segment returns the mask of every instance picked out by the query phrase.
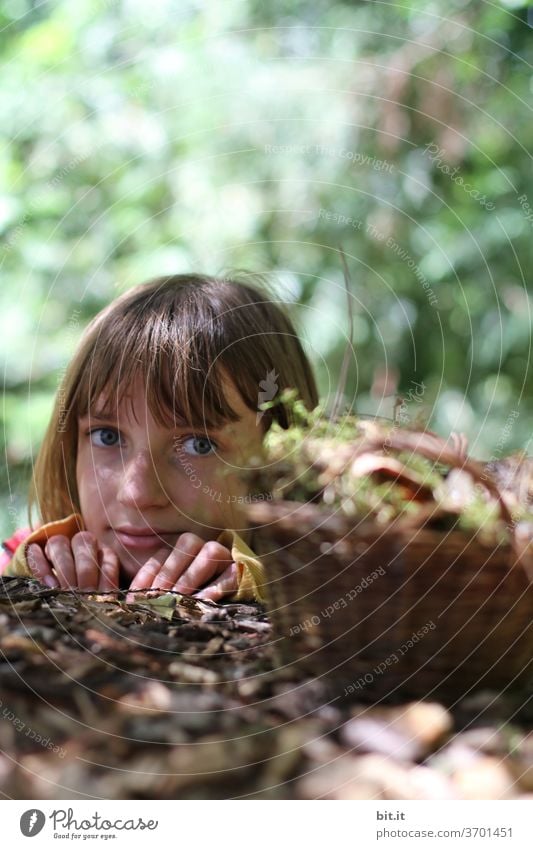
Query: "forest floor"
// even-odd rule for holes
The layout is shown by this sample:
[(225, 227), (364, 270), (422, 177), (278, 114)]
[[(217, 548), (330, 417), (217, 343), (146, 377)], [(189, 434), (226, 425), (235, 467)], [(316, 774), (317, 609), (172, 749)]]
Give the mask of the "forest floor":
[(371, 704), (344, 700), (324, 682), (303, 676), (295, 666), (276, 667), (276, 644), (266, 612), (259, 604), (216, 604), (178, 595), (141, 596), (130, 606), (119, 597), (51, 590), (31, 579), (0, 578), (0, 793), (6, 799), (219, 799), (234, 798), (279, 799), (533, 799), (533, 693), (478, 690), (447, 706), (432, 700)]

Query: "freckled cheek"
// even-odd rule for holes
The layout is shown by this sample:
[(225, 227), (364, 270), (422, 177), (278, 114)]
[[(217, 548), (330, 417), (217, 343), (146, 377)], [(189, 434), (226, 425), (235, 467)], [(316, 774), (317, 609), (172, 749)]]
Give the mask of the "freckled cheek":
[(97, 481), (101, 483), (117, 483), (120, 477), (120, 473), (113, 469), (108, 467), (100, 467), (94, 470), (94, 476)]
[(248, 486), (244, 480), (242, 475), (237, 472), (232, 472), (222, 477), (219, 484), (220, 490), (230, 496), (244, 496), (248, 491)]
[(211, 469), (195, 467), (193, 472), (191, 468), (188, 475), (174, 485), (172, 494), (174, 504), (181, 508), (186, 515), (197, 522), (211, 523), (215, 522), (220, 513), (220, 501), (225, 498), (223, 486), (217, 474)]
[(209, 478), (204, 475), (197, 474), (174, 489), (174, 504), (181, 506), (184, 511), (189, 515), (197, 519), (206, 519), (212, 500), (209, 496), (210, 486)]
[(109, 503), (115, 499), (118, 485), (118, 475), (112, 469), (106, 468), (97, 468), (91, 463), (86, 462), (78, 464), (77, 473), (77, 480), (82, 512), (84, 513), (96, 508), (100, 505), (109, 506)]
[(226, 474), (225, 470), (218, 470), (205, 479), (205, 487), (202, 502), (203, 514), (207, 522), (222, 528), (233, 527), (240, 521), (236, 499), (248, 493), (248, 488), (237, 473)]
[(116, 493), (119, 485), (120, 476), (114, 470), (107, 468), (100, 468), (96, 469), (92, 468), (87, 477), (87, 487), (92, 494), (102, 499)]

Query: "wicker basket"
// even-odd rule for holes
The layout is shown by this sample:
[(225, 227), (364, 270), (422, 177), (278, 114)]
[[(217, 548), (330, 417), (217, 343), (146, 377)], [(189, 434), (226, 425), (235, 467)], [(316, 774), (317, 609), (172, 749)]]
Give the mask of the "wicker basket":
[[(488, 544), (459, 530), (441, 531), (423, 527), (397, 520), (385, 528), (372, 521), (350, 519), (319, 504), (279, 501), (251, 504), (247, 513), (254, 527), (254, 545), (265, 564), (268, 580), (265, 590), (277, 640), (278, 665), (295, 664), (310, 675), (325, 677), (335, 695), (361, 700), (427, 697), (451, 701), (475, 688), (502, 688), (527, 684), (533, 677), (533, 564), (531, 540), (518, 540), (506, 500), (482, 464), (456, 453), (439, 437), (403, 432), (387, 437), (390, 450), (415, 450), (432, 460), (465, 470), (497, 498), (503, 519), (513, 531), (512, 544)], [(354, 455), (384, 447), (377, 437), (354, 447)]]

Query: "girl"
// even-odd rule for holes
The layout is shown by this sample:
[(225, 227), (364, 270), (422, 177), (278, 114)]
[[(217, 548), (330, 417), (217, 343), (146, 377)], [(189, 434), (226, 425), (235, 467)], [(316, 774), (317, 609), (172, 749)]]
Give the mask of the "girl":
[(289, 318), (259, 288), (238, 280), (191, 274), (157, 278), (122, 295), (96, 316), (84, 333), (58, 391), (54, 411), (38, 456), (30, 491), (29, 516), (36, 502), (43, 525), (18, 532), (4, 545), (9, 563), (2, 574), (34, 576), (49, 586), (102, 591), (117, 589), (169, 589), (214, 600), (227, 596), (261, 599), (262, 567), (250, 548), (242, 506), (249, 500), (269, 494), (249, 495), (242, 473), (260, 458), (263, 437), (274, 418), (287, 428), (291, 413), (280, 405), (262, 414), (257, 403), (272, 398), (285, 387), (295, 387), (309, 410), (319, 402), (312, 371)]

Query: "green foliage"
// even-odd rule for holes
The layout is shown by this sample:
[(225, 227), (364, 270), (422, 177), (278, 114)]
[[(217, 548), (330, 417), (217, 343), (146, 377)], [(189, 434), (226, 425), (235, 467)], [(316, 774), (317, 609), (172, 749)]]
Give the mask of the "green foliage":
[[(530, 435), (532, 372), (530, 367), (533, 194), (531, 95), (532, 41), (528, 3), (437, 0), (399, 5), (305, 0), (201, 2), (158, 0), (5, 1), (0, 12), (2, 73), (0, 108), (0, 224), (2, 275), (0, 344), (5, 362), (4, 455), (17, 474), (4, 482), (5, 498), (19, 498), (19, 490), (42, 434), (57, 380), (86, 321), (115, 295), (154, 274), (202, 269), (214, 273), (237, 267), (277, 273), (279, 295), (290, 304), (318, 376), (323, 399), (332, 401), (349, 330), (339, 245), (345, 250), (353, 281), (355, 345), (344, 399), (360, 413), (391, 416), (396, 393), (408, 397), (414, 381), (425, 384), (424, 398), (408, 399), (407, 412), (412, 419), (423, 409), (432, 427), (443, 435), (454, 429), (468, 433), (474, 455), (487, 458), (526, 445)], [(502, 439), (510, 409), (519, 411), (506, 440)], [(13, 510), (4, 516), (4, 532), (15, 524)], [(18, 422), (28, 414), (31, 427), (19, 429)], [(27, 397), (39, 399), (28, 409)]]

